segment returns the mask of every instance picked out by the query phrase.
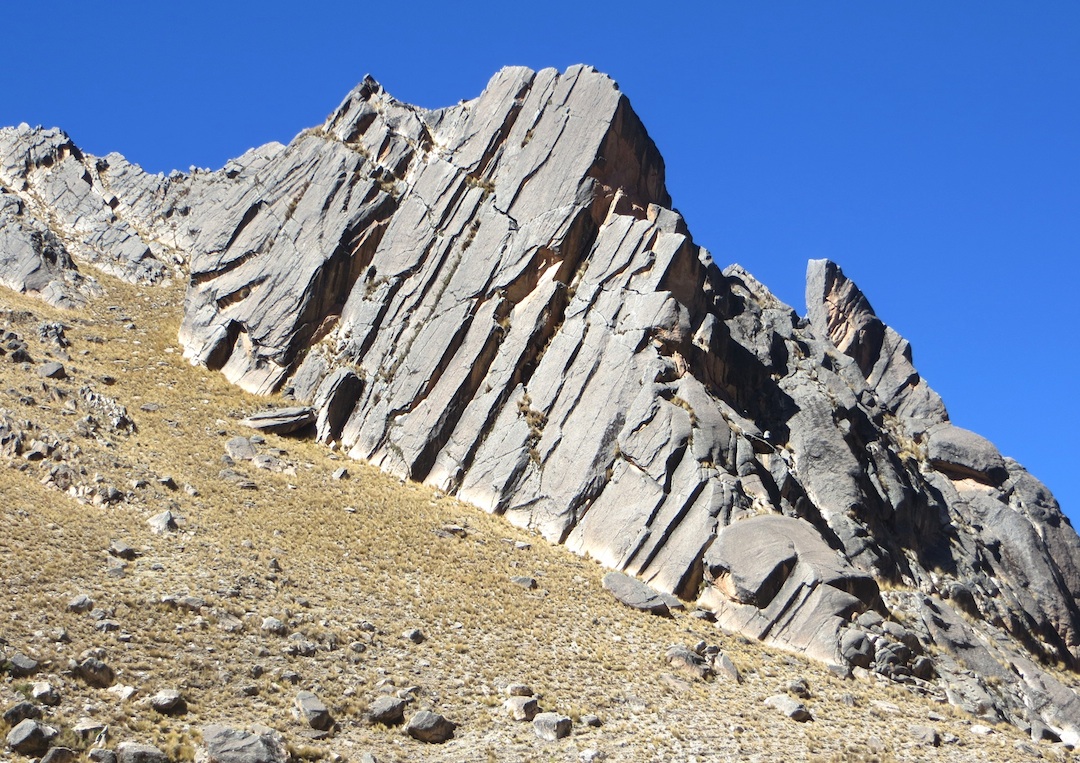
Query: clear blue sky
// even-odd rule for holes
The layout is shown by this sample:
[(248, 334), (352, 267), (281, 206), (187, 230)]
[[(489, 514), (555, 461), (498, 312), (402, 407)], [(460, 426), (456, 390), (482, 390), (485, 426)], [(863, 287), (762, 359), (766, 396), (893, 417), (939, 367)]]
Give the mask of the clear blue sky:
[(433, 108), (475, 96), (498, 67), (520, 63), (535, 68), (589, 62), (619, 80), (667, 160), (669, 190), (699, 243), (709, 248), (721, 266), (738, 261), (802, 313), (805, 261), (819, 256), (834, 259), (863, 287), (880, 315), (912, 342), (917, 367), (944, 398), (955, 423), (986, 435), (1050, 486), (1075, 522), (1080, 518), (1077, 458), (1080, 299), (1080, 2), (899, 2), (635, 3), (538, 2), (518, 11), (513, 3), (204, 2), (162, 3), (60, 1), (3, 3), (6, 62), (0, 70), (0, 123), (58, 125), (91, 154), (118, 151), (152, 171), (218, 166), (253, 145), (289, 138), (325, 117), (366, 72), (399, 98)]

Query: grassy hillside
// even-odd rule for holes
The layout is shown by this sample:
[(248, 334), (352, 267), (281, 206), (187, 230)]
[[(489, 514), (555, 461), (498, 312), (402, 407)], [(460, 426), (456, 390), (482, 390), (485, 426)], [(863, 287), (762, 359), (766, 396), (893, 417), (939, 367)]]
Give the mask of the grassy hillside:
[[(0, 676), (0, 707), (8, 709), (47, 679), (62, 695), (59, 705), (42, 709), (68, 746), (89, 747), (72, 729), (82, 717), (108, 725), (105, 747), (127, 740), (152, 742), (180, 761), (194, 758), (205, 723), (279, 729), (296, 758), (358, 761), (366, 751), (383, 761), (576, 761), (584, 750), (600, 750), (611, 761), (818, 760), (1013, 760), (1030, 758), (1036, 746), (1003, 724), (984, 737), (972, 732), (972, 719), (894, 686), (839, 679), (818, 665), (727, 635), (684, 611), (666, 620), (625, 609), (601, 589), (602, 568), (444, 495), (389, 477), (313, 443), (268, 435), (254, 447), (272, 469), (259, 469), (251, 461), (221, 462), (228, 439), (254, 435), (238, 419), (278, 401), (251, 397), (183, 359), (175, 342), (183, 290), (133, 287), (102, 277), (107, 295), (79, 314), (63, 313), (7, 291), (0, 293), (0, 327), (24, 339), (31, 363), (0, 356), (0, 421), (45, 445), (40, 461), (14, 455), (0, 457), (0, 652), (32, 656), (41, 663), (35, 676)], [(371, 726), (364, 717), (369, 703), (386, 692), (414, 698), (407, 712), (430, 707), (460, 725), (453, 740), (426, 746), (396, 727)], [(538, 740), (530, 723), (513, 721), (502, 706), (508, 683), (531, 685), (542, 707), (573, 718), (573, 734), (555, 743)], [(667, 647), (715, 643), (740, 669), (743, 680), (695, 680), (665, 662)], [(293, 701), (300, 690), (314, 691), (329, 707), (338, 725), (325, 739), (292, 716)], [(68, 665), (95, 648), (132, 694), (88, 686)], [(804, 678), (814, 722), (795, 723), (762, 702)], [(163, 688), (180, 690), (188, 712), (170, 716), (153, 711), (146, 700)], [(104, 396), (125, 407), (136, 431), (110, 426)], [(147, 520), (167, 510), (177, 517), (178, 531), (155, 535)], [(39, 338), (39, 326), (62, 321), (70, 348)], [(945, 739), (940, 747), (923, 746), (909, 728), (930, 725)], [(40, 367), (61, 358), (69, 378), (42, 378)], [(92, 612), (69, 612), (68, 603), (82, 593), (94, 600)], [(127, 562), (108, 551), (118, 541), (138, 554)], [(265, 617), (284, 622), (283, 636), (262, 629)], [(1051, 759), (1069, 754), (1044, 743), (1037, 750)], [(417, 645), (401, 634), (415, 627), (426, 637)], [(511, 581), (514, 576), (534, 577), (535, 590)], [(600, 718), (599, 728), (582, 722), (588, 714)], [(349, 478), (332, 477), (344, 465)]]

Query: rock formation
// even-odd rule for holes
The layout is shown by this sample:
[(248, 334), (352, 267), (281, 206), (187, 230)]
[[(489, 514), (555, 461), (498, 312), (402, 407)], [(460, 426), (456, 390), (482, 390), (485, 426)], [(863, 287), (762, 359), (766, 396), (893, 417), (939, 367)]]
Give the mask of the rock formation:
[(665, 189), (663, 160), (624, 95), (609, 78), (583, 66), (563, 72), (505, 68), (476, 99), (433, 112), (397, 102), (369, 77), (322, 123), (289, 143), (254, 149), (217, 171), (153, 177), (117, 156), (87, 157), (62, 132), (21, 127), (0, 131), (0, 260), (5, 284), (65, 305), (78, 304), (94, 283), (78, 269), (83, 263), (130, 280), (154, 282), (181, 272), (189, 282), (180, 341), (187, 356), (254, 393), (282, 393), (306, 407), (315, 436), (389, 472), (432, 485), (714, 612), (720, 625), (855, 671), (872, 671), (995, 719), (1080, 743), (1080, 699), (1050, 668), (1080, 669), (1080, 540), (1047, 489), (985, 439), (950, 424), (945, 406), (914, 369), (910, 345), (877, 317), (859, 289), (831, 261), (810, 262), (804, 319), (737, 265), (721, 270), (693, 239)]

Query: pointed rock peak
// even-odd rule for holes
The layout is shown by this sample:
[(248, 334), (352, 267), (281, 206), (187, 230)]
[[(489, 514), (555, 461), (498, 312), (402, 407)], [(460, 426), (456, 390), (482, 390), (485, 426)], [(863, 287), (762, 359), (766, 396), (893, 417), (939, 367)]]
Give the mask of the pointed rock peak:
[(829, 339), (837, 349), (854, 359), (865, 376), (869, 376), (880, 353), (885, 335), (885, 325), (878, 319), (866, 297), (851, 280), (846, 277), (840, 267), (827, 259), (809, 260), (807, 271), (806, 300), (809, 320), (815, 334), (824, 339)]

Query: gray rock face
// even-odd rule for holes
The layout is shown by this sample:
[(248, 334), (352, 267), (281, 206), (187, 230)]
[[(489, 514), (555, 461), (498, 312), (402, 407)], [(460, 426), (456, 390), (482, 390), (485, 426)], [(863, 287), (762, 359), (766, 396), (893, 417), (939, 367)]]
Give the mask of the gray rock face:
[[(128, 220), (117, 214), (115, 196), (103, 176), (108, 162), (84, 155), (65, 133), (56, 129), (21, 127), (0, 129), (0, 184), (22, 203), (25, 213), (51, 221), (54, 238), (37, 247), (42, 263), (51, 260), (52, 267), (35, 271), (39, 280), (51, 273), (53, 282), (73, 281), (65, 275), (73, 268), (60, 253), (62, 248), (77, 252), (78, 257), (115, 276), (132, 281), (155, 282), (167, 277), (167, 268)], [(63, 247), (56, 247), (62, 237)]]
[[(0, 253), (4, 283), (61, 304), (86, 298), (85, 263), (133, 280), (156, 281), (179, 269), (189, 282), (179, 339), (187, 356), (253, 392), (286, 391), (301, 408), (270, 413), (265, 424), (299, 429), (398, 476), (424, 482), (558, 542), (652, 588), (713, 610), (721, 624), (838, 665), (877, 673), (997, 717), (1074, 739), (1079, 696), (1038, 665), (1047, 662), (1080, 669), (1080, 540), (1046, 487), (984, 440), (952, 425), (941, 399), (916, 372), (909, 344), (875, 315), (866, 296), (830, 261), (809, 263), (805, 321), (737, 264), (721, 270), (670, 205), (660, 154), (614, 81), (586, 67), (534, 72), (520, 67), (500, 71), (478, 98), (436, 111), (403, 104), (366, 78), (325, 121), (290, 143), (253, 149), (218, 171), (153, 177), (115, 154), (99, 160), (82, 154), (62, 132), (19, 127), (0, 133)], [(963, 675), (957, 656), (1009, 666), (1013, 676), (991, 684)]]
[(878, 586), (872, 577), (856, 569), (827, 545), (817, 530), (805, 520), (775, 515), (763, 515), (743, 519), (724, 528), (705, 556), (706, 574), (713, 582), (701, 600), (716, 612), (718, 624), (764, 639), (780, 621), (784, 625), (772, 638), (773, 642), (805, 653), (817, 659), (835, 664), (846, 664), (840, 649), (840, 631), (852, 617), (880, 603)]

